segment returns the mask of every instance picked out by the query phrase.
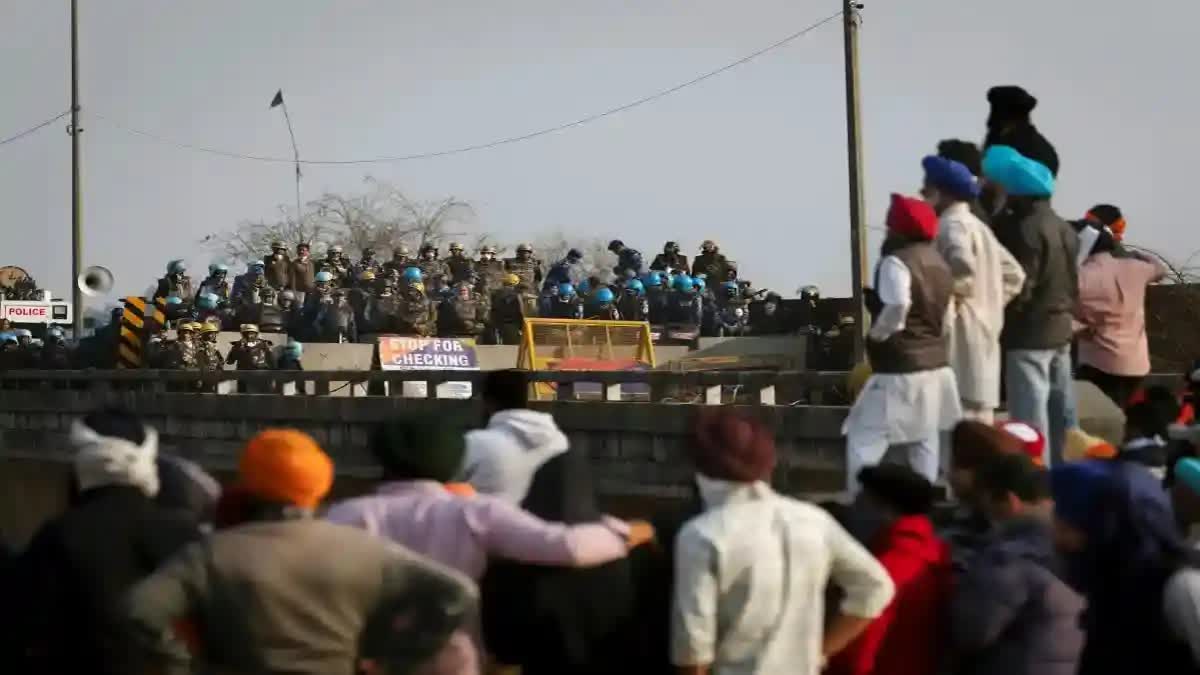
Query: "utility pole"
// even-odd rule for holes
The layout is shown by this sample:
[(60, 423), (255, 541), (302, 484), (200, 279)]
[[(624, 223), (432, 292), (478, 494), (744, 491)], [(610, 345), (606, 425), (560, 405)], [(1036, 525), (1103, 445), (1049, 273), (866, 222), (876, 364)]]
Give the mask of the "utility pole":
[(867, 323), (863, 290), (868, 277), (866, 247), (865, 209), (862, 164), (862, 137), (860, 119), (860, 93), (858, 63), (858, 29), (864, 4), (855, 0), (839, 0), (843, 5), (844, 52), (848, 165), (849, 211), (852, 276), (852, 288), (855, 316), (854, 362), (859, 364), (864, 358)]
[(82, 272), (82, 199), (80, 147), (80, 135), (83, 130), (79, 126), (79, 68), (78, 45), (78, 0), (71, 0), (71, 94), (70, 125), (68, 131), (71, 137), (72, 169), (72, 272), (71, 281), (73, 310), (73, 340), (81, 340), (83, 331), (84, 296), (78, 281)]

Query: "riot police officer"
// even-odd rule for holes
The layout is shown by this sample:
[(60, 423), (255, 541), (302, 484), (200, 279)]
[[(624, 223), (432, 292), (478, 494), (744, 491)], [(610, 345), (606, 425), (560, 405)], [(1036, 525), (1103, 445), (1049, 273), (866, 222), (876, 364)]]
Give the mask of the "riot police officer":
[(367, 269), (359, 272), (356, 286), (348, 292), (349, 303), (354, 312), (355, 320), (359, 330), (365, 333), (374, 333), (373, 306), (373, 291), (376, 284), (376, 276), (374, 271)]
[(249, 298), (250, 294), (256, 292), (267, 285), (265, 277), (265, 264), (259, 260), (249, 263), (246, 273), (235, 278), (232, 290), (232, 303), (236, 305), (248, 301), (253, 304), (257, 303), (257, 298)]
[(274, 333), (287, 332), (291, 318), (278, 303), (278, 295), (272, 287), (265, 287), (261, 293), (261, 302), (258, 308), (256, 321), (247, 323), (257, 323), (265, 332)]
[(57, 326), (52, 326), (47, 330), (45, 340), (40, 352), (40, 368), (46, 370), (65, 370), (71, 368), (71, 353), (65, 341), (63, 330)]
[(356, 278), (360, 277), (363, 273), (368, 271), (376, 275), (381, 269), (380, 263), (375, 259), (376, 253), (375, 249), (371, 247), (363, 248), (361, 260), (353, 267), (353, 272)]
[(218, 372), (224, 369), (224, 359), (218, 347), (218, 342), (220, 327), (217, 323), (205, 322), (200, 324), (200, 339), (197, 348), (197, 359), (199, 371), (208, 372)]
[(656, 255), (650, 266), (650, 270), (659, 271), (680, 270), (685, 272), (689, 271), (687, 256), (680, 253), (680, 247), (675, 241), (667, 241), (664, 246), (663, 253)]
[(644, 283), (638, 279), (633, 279), (624, 285), (617, 303), (617, 309), (624, 320), (633, 321), (648, 321), (649, 315), (649, 310)]
[(691, 271), (693, 276), (703, 273), (707, 275), (708, 280), (714, 284), (720, 283), (730, 278), (729, 274), (731, 266), (726, 257), (720, 253), (716, 244), (711, 240), (705, 240), (701, 247), (701, 254), (694, 259)]
[(272, 253), (264, 258), (266, 282), (276, 289), (283, 289), (289, 287), (291, 274), (291, 261), (288, 256), (286, 245), (281, 241), (276, 241), (271, 244)]
[(742, 287), (735, 281), (726, 281), (721, 286), (721, 293), (717, 297), (716, 307), (717, 311), (715, 324), (718, 336), (740, 335), (745, 334), (749, 319), (748, 300), (742, 291)]
[(612, 240), (607, 249), (618, 257), (617, 265), (612, 268), (618, 279), (624, 279), (634, 277), (642, 274), (644, 267), (644, 260), (641, 253), (636, 250), (626, 246), (621, 240)]
[(564, 284), (574, 284), (579, 276), (579, 266), (583, 257), (582, 252), (577, 249), (571, 248), (563, 259), (551, 265), (546, 274), (543, 286), (543, 291), (559, 288)]
[(557, 287), (557, 292), (547, 303), (547, 315), (552, 318), (561, 319), (573, 319), (577, 320), (583, 318), (583, 306), (574, 286), (570, 283), (564, 282)]
[(519, 344), (521, 339), (525, 316), (525, 304), (519, 289), (521, 282), (520, 278), (515, 274), (510, 273), (503, 278), (503, 287), (494, 293), (489, 320), (489, 332), (493, 340), (498, 344)]
[(449, 244), (449, 256), (445, 261), (449, 277), (449, 282), (452, 286), (456, 286), (461, 283), (468, 281), (473, 273), (473, 261), (464, 255), (464, 250), (462, 245), (456, 241)]
[(383, 265), (385, 272), (392, 277), (399, 277), (407, 267), (412, 266), (415, 262), (411, 257), (409, 248), (405, 245), (401, 244), (393, 249), (393, 254), (391, 259)]
[(209, 275), (201, 284), (197, 294), (197, 301), (202, 294), (209, 293), (215, 295), (218, 299), (218, 304), (228, 303), (230, 296), (230, 288), (227, 280), (228, 268), (225, 264), (214, 263), (209, 265)]
[(667, 291), (664, 287), (662, 274), (656, 271), (652, 271), (643, 278), (647, 306), (648, 318), (651, 324), (658, 325), (665, 323), (668, 296)]
[(311, 248), (308, 243), (299, 243), (296, 248), (296, 257), (291, 262), (287, 288), (296, 292), (306, 294), (313, 290), (316, 268), (315, 263), (310, 256)]
[(296, 341), (290, 341), (284, 347), (278, 360), (276, 368), (278, 370), (302, 371), (303, 367), (301, 362), (303, 353), (303, 344)]
[(597, 289), (584, 300), (584, 318), (591, 320), (614, 321), (620, 320), (621, 316), (615, 304), (615, 295), (610, 287), (605, 286)]
[(195, 341), (195, 334), (199, 324), (188, 321), (179, 324), (176, 329), (177, 339), (165, 346), (163, 367), (175, 370), (196, 370), (198, 366), (197, 353)]
[(172, 260), (167, 267), (167, 274), (159, 280), (155, 294), (156, 298), (163, 298), (172, 296), (186, 298), (190, 302), (194, 295), (191, 278), (186, 275), (186, 263), (182, 260)]
[(401, 290), (399, 296), (398, 309), (394, 324), (396, 333), (409, 336), (426, 337), (436, 333), (436, 327), (433, 304), (427, 296), (424, 286), (419, 280), (415, 282), (411, 281)]
[(268, 341), (260, 339), (258, 326), (254, 324), (243, 324), (240, 329), (242, 339), (233, 343), (225, 362), (229, 365), (236, 365), (237, 370), (272, 370), (275, 365), (275, 358), (273, 352), (273, 345)]
[(456, 294), (450, 301), (442, 303), (439, 309), (437, 326), (439, 337), (465, 337), (476, 338), (483, 332), (487, 317), (484, 309), (475, 297), (472, 286), (468, 283), (463, 283), (456, 286)]
[(438, 294), (445, 285), (450, 275), (445, 262), (439, 259), (439, 253), (436, 246), (427, 242), (420, 247), (417, 266), (422, 274), (423, 284), (425, 285), (427, 294), (431, 296)]
[(676, 276), (672, 283), (672, 290), (667, 296), (665, 323), (682, 324), (699, 327), (702, 317), (702, 310), (700, 298), (696, 293), (694, 282), (690, 276), (682, 274)]
[(526, 243), (522, 243), (517, 246), (515, 257), (505, 260), (505, 268), (508, 273), (516, 275), (518, 280), (517, 290), (523, 294), (536, 294), (542, 282), (543, 274), (540, 262), (533, 257), (533, 247)]
[(196, 301), (195, 318), (200, 322), (214, 321), (219, 325), (224, 322), (224, 317), (220, 305), (219, 297), (215, 294), (210, 292), (201, 292), (197, 297)]
[(475, 270), (481, 282), (486, 287), (488, 295), (502, 287), (505, 274), (505, 262), (496, 258), (496, 248), (491, 245), (485, 245), (480, 249), (479, 258), (475, 263)]
[(344, 260), (343, 253), (343, 248), (339, 245), (334, 245), (329, 248), (326, 255), (320, 266), (321, 270), (329, 272), (332, 276), (332, 283), (335, 287), (346, 285), (349, 272)]

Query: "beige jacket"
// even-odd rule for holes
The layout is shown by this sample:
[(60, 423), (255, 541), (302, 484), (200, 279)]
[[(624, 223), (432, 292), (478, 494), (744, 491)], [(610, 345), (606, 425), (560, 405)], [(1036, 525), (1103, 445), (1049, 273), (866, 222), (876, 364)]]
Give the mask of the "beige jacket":
[(196, 626), (205, 665), (217, 672), (293, 675), (353, 675), (360, 637), (367, 615), (382, 600), (436, 583), (477, 600), (477, 589), (467, 577), (360, 530), (309, 518), (253, 523), (216, 533), (209, 540), (190, 546), (131, 591), (127, 611), (140, 642), (172, 673), (192, 673), (191, 656), (175, 630), (178, 623), (189, 618)]

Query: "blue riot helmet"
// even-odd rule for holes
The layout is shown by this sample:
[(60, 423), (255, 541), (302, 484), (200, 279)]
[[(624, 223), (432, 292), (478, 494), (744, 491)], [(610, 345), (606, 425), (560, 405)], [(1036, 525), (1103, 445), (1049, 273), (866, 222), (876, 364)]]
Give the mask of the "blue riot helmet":
[(659, 271), (653, 271), (644, 276), (644, 287), (661, 287), (663, 282), (662, 275)]
[(420, 269), (416, 267), (406, 267), (403, 273), (403, 277), (407, 282), (414, 283), (419, 283), (422, 281), (423, 277)]
[(698, 292), (704, 292), (706, 288), (706, 282), (703, 278), (697, 277), (693, 279), (693, 283), (695, 287)]
[(166, 298), (166, 304), (169, 306), (174, 306), (181, 305), (183, 301), (180, 297), (176, 296), (171, 296)]
[(577, 292), (581, 294), (588, 294), (591, 290), (591, 286), (588, 280), (583, 280), (578, 284), (577, 288)]
[(248, 264), (248, 272), (255, 274), (261, 274), (265, 273), (265, 264), (260, 261), (256, 261)]
[(209, 276), (215, 276), (219, 274), (227, 274), (228, 270), (226, 265), (217, 263), (213, 263), (208, 266)]
[(303, 353), (303, 343), (296, 341), (292, 341), (287, 343), (284, 348), (286, 353), (294, 358), (299, 359)]
[(557, 288), (559, 297), (566, 298), (574, 296), (576, 292), (574, 286), (569, 283), (561, 283)]
[(614, 295), (612, 290), (607, 287), (602, 287), (595, 292), (594, 299), (598, 304), (606, 304), (614, 302)]
[(183, 275), (186, 271), (186, 263), (182, 260), (173, 260), (168, 263), (167, 270), (168, 274), (176, 274)]
[(682, 292), (691, 292), (694, 288), (694, 283), (691, 277), (685, 274), (681, 274), (675, 276), (672, 282), (672, 287), (676, 290)]
[(216, 294), (209, 292), (200, 294), (197, 300), (197, 306), (201, 309), (206, 309), (210, 310), (218, 308), (219, 298)]
[(331, 273), (327, 271), (320, 271), (315, 276), (315, 283), (332, 283), (333, 277)]
[(737, 282), (731, 280), (723, 283), (722, 288), (727, 294), (732, 296), (737, 294), (739, 290), (739, 286)]
[(64, 332), (61, 327), (56, 326), (52, 326), (48, 332), (48, 336), (52, 338), (60, 339), (64, 338)]
[(641, 280), (633, 279), (626, 284), (626, 290), (632, 291), (638, 295), (641, 296), (645, 294), (645, 286)]

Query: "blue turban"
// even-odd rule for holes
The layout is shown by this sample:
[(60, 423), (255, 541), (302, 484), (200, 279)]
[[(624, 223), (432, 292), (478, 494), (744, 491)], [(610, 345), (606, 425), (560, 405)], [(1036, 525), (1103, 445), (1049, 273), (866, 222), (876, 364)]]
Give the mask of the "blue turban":
[(1200, 460), (1190, 457), (1186, 457), (1181, 459), (1175, 464), (1174, 475), (1177, 482), (1182, 484), (1190, 490), (1200, 496)]
[(1055, 513), (1058, 518), (1089, 534), (1093, 534), (1096, 530), (1103, 510), (1101, 502), (1108, 491), (1112, 481), (1111, 467), (1107, 462), (1098, 460), (1088, 460), (1076, 462), (1070, 462), (1053, 468), (1050, 473), (1051, 488), (1054, 500)]
[(1048, 197), (1054, 194), (1055, 186), (1055, 179), (1050, 169), (1043, 164), (1026, 157), (1010, 146), (994, 145), (985, 152), (982, 162), (983, 173), (986, 178), (1002, 186), (1007, 193), (1015, 196)]
[(925, 157), (922, 161), (922, 166), (925, 173), (925, 181), (929, 184), (962, 199), (973, 199), (979, 195), (979, 186), (977, 180), (966, 166), (960, 162), (933, 155)]

